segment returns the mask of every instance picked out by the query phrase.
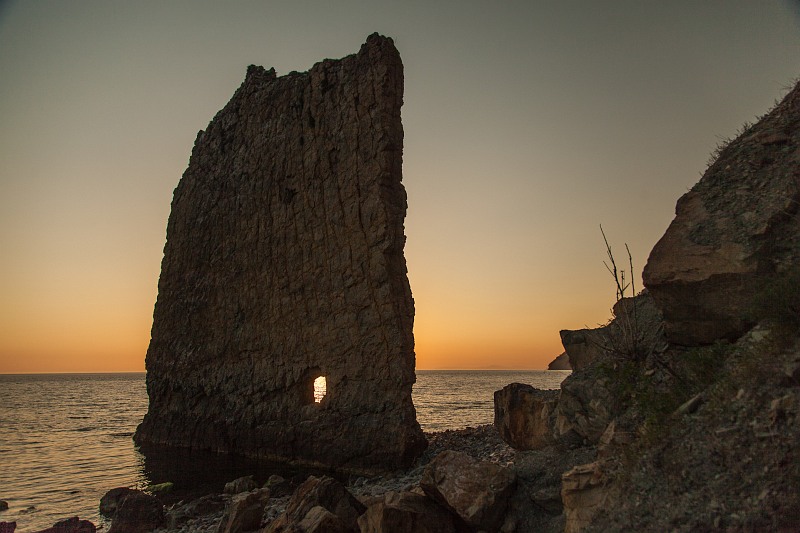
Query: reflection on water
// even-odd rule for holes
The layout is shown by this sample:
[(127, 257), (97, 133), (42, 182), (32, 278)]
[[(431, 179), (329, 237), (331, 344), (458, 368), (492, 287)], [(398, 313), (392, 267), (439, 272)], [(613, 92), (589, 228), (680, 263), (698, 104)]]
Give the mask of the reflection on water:
[[(174, 499), (221, 489), (225, 483), (240, 476), (254, 474), (257, 481), (262, 484), (273, 472), (288, 477), (295, 473), (291, 469), (218, 454), (149, 447), (140, 453), (134, 446), (131, 437), (148, 408), (144, 373), (115, 374), (0, 375), (0, 498), (9, 502), (9, 510), (0, 514), (0, 521), (17, 521), (19, 533), (40, 530), (51, 526), (58, 520), (77, 515), (100, 526), (109, 526), (98, 513), (99, 498), (109, 489), (121, 486), (143, 488), (166, 482), (174, 483)], [(413, 393), (419, 422), (426, 432), (492, 423), (493, 418), (493, 392), (512, 382), (528, 383), (539, 388), (557, 388), (570, 371), (418, 371)], [(315, 396), (324, 394), (323, 389), (315, 387)]]

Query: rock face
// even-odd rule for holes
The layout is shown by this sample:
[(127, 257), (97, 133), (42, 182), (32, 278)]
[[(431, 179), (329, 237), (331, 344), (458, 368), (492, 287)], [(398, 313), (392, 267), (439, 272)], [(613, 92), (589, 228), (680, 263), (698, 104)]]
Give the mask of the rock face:
[(782, 274), (800, 261), (800, 219), (797, 214), (800, 203), (800, 85), (797, 85), (776, 108), (725, 147), (697, 184), (677, 202), (676, 217), (652, 251), (643, 272), (643, 281), (664, 314), (666, 336), (671, 343), (690, 346), (708, 344), (720, 339), (736, 339), (752, 326), (747, 317), (755, 295), (764, 282)]
[(566, 523), (564, 533), (577, 533), (581, 531), (591, 523), (594, 516), (602, 510), (609, 500), (610, 491), (607, 478), (599, 462), (576, 466), (562, 476), (562, 498)]
[[(197, 137), (188, 167), (174, 193), (149, 349), (146, 357), (149, 410), (135, 436), (137, 442), (206, 449), (349, 471), (379, 471), (409, 465), (426, 446), (411, 399), (415, 362), (413, 332), (414, 310), (403, 252), (406, 196), (401, 177), (403, 131), (400, 118), (403, 88), (402, 62), (391, 40), (374, 34), (352, 57), (318, 63), (308, 72), (276, 77), (275, 71), (253, 66), (231, 100)], [(319, 404), (314, 399), (314, 379), (324, 375), (328, 392)]]
[(465, 453), (448, 450), (440, 454), (426, 466), (419, 484), (427, 495), (458, 516), (469, 526), (478, 530), (497, 531), (502, 524), (508, 502), (516, 486), (517, 479), (515, 473), (509, 469), (488, 461), (477, 461)]
[(540, 390), (526, 384), (513, 383), (494, 393), (494, 424), (500, 435), (507, 444), (518, 450), (529, 450), (538, 449), (553, 443), (553, 431), (556, 406), (558, 399), (559, 391), (548, 391)]
[(455, 533), (457, 525), (452, 515), (426, 496), (411, 492), (391, 492), (386, 494), (383, 500), (370, 505), (365, 513), (359, 517), (358, 522), (361, 533)]
[(569, 357), (565, 350), (548, 365), (548, 370), (571, 370), (572, 368), (569, 361)]
[[(295, 492), (287, 505), (285, 512), (269, 526), (266, 533), (278, 533), (296, 531), (300, 524), (304, 523), (302, 531), (308, 531), (312, 524), (318, 531), (326, 531), (319, 523), (331, 525), (335, 521), (345, 531), (358, 531), (357, 519), (366, 509), (340, 482), (328, 477), (319, 477), (310, 476)], [(327, 512), (320, 512), (320, 508)]]

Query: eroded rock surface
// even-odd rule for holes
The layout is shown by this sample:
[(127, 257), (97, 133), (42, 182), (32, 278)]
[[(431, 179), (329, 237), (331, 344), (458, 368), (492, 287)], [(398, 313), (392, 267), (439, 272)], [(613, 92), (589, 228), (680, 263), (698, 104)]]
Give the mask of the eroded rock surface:
[(676, 217), (652, 251), (643, 273), (643, 281), (664, 313), (666, 334), (671, 343), (689, 346), (708, 344), (720, 339), (737, 339), (753, 325), (748, 316), (754, 298), (763, 284), (793, 268), (800, 262), (800, 131), (800, 85), (796, 85), (776, 108), (725, 147), (697, 184), (677, 202)]
[[(413, 305), (403, 253), (406, 194), (401, 182), (403, 73), (400, 57), (391, 40), (374, 34), (352, 57), (318, 63), (308, 72), (276, 77), (275, 71), (253, 66), (231, 100), (197, 136), (190, 163), (174, 193), (150, 344), (146, 358), (149, 410), (136, 434), (136, 441), (205, 449), (353, 471), (384, 470), (407, 465), (425, 448), (425, 439), (416, 420), (411, 394), (414, 381)], [(313, 383), (318, 376), (326, 377), (327, 395), (316, 404)]]
[(559, 391), (553, 390), (540, 390), (526, 384), (512, 383), (494, 393), (494, 425), (500, 435), (506, 443), (518, 450), (527, 450), (538, 449), (553, 443), (554, 420)]

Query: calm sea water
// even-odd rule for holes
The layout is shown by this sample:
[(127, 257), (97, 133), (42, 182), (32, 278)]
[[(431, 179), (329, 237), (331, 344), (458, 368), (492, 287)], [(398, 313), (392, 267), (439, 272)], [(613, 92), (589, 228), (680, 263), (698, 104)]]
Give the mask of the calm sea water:
[[(108, 489), (119, 486), (146, 487), (171, 480), (182, 493), (220, 490), (223, 482), (257, 471), (257, 478), (264, 478), (276, 471), (287, 472), (282, 467), (257, 465), (247, 460), (197, 452), (193, 453), (135, 449), (131, 437), (148, 407), (144, 373), (123, 374), (78, 374), (0, 375), (0, 499), (9, 502), (9, 510), (0, 513), (0, 521), (17, 521), (19, 533), (51, 527), (57, 520), (77, 515), (101, 526), (108, 526), (97, 512), (99, 499)], [(538, 388), (557, 388), (570, 371), (418, 371), (413, 394), (420, 424), (427, 432), (491, 423), (493, 419), (493, 392), (512, 382), (528, 383)]]

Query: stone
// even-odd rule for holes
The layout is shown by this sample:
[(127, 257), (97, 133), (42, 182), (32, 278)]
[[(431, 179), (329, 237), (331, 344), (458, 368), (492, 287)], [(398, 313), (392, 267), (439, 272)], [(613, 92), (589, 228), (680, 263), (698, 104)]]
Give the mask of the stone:
[(555, 413), (559, 392), (555, 390), (549, 391), (536, 389), (530, 385), (517, 383), (513, 383), (494, 393), (494, 425), (503, 440), (510, 446), (519, 450), (532, 450), (544, 447), (554, 442), (553, 434)]
[(0, 522), (0, 533), (14, 533), (15, 530), (17, 525), (16, 521), (10, 522), (9, 522), (4, 521)]
[(318, 477), (310, 476), (294, 493), (288, 503), (285, 511), (267, 529), (267, 533), (274, 533), (294, 531), (314, 507), (320, 506), (338, 517), (348, 531), (358, 531), (357, 519), (366, 509), (341, 483), (327, 476)]
[(569, 360), (568, 354), (564, 351), (551, 362), (548, 366), (548, 370), (572, 370)]
[(634, 440), (634, 432), (623, 429), (615, 419), (606, 427), (597, 444), (597, 455), (598, 459), (608, 459), (618, 455), (619, 450), (631, 444)]
[(37, 533), (95, 533), (97, 528), (91, 521), (78, 519), (80, 517), (74, 517), (56, 522), (52, 527), (40, 531)]
[(108, 517), (113, 517), (117, 510), (122, 500), (130, 494), (136, 491), (127, 487), (118, 487), (108, 491), (101, 498), (99, 506), (99, 513)]
[(676, 414), (682, 415), (686, 415), (695, 413), (704, 402), (704, 398), (702, 393), (698, 393), (690, 398), (677, 408)]
[(110, 528), (107, 533), (147, 533), (164, 524), (165, 517), (162, 505), (155, 497), (138, 490), (133, 490), (120, 500)]
[(225, 498), (219, 494), (210, 494), (185, 503), (173, 506), (166, 514), (166, 523), (169, 529), (177, 529), (186, 522), (197, 517), (209, 515), (221, 511), (225, 508), (226, 504)]
[(447, 450), (438, 455), (426, 466), (420, 481), (420, 486), (425, 494), (461, 518), (469, 526), (480, 530), (495, 531), (502, 526), (508, 502), (516, 486), (516, 474), (510, 469), (488, 461), (479, 461), (462, 452)]
[(241, 533), (258, 530), (260, 526), (265, 506), (270, 496), (269, 489), (260, 489), (247, 493), (241, 493), (234, 496), (226, 507), (226, 511), (221, 520), (217, 530), (218, 533)]
[(4, 501), (5, 500), (0, 500), (0, 512), (8, 510), (9, 507), (8, 502)]
[(388, 492), (383, 499), (369, 506), (364, 514), (357, 520), (361, 533), (453, 533), (457, 532), (455, 518), (448, 512), (428, 497), (412, 492)]
[(277, 498), (292, 494), (291, 493), (291, 485), (290, 481), (277, 474), (272, 474), (267, 480), (264, 487), (270, 489), (270, 493), (272, 497)]
[(350, 530), (339, 517), (321, 506), (316, 506), (311, 508), (305, 516), (297, 525), (297, 530), (306, 533), (346, 533)]
[(586, 443), (593, 444), (597, 443), (609, 424), (619, 413), (620, 406), (615, 404), (610, 388), (609, 378), (593, 367), (579, 372), (574, 372), (561, 383), (561, 392), (556, 406), (555, 427), (555, 434), (558, 440), (570, 446), (579, 445)]
[(577, 466), (563, 474), (561, 494), (566, 521), (564, 533), (577, 533), (586, 528), (610, 500), (610, 493), (608, 481), (600, 462), (595, 462)]
[[(385, 472), (410, 465), (427, 446), (412, 404), (415, 361), (413, 331), (414, 308), (403, 250), (407, 200), (402, 181), (403, 132), (400, 112), (403, 96), (403, 67), (392, 39), (373, 34), (355, 55), (315, 64), (309, 71), (277, 77), (274, 70), (251, 66), (241, 87), (196, 139), (189, 164), (174, 193), (146, 363), (149, 409), (135, 435), (136, 442), (210, 450), (354, 473)], [(327, 395), (315, 403), (313, 382), (320, 375), (326, 377)]]
[(664, 314), (666, 336), (671, 343), (686, 346), (706, 345), (722, 339), (735, 340), (751, 328), (755, 319), (750, 312), (764, 286), (790, 272), (800, 261), (800, 181), (797, 176), (800, 140), (800, 84), (797, 84), (775, 108), (722, 149), (696, 185), (678, 200), (675, 218), (651, 252), (643, 273), (643, 281)]
[(225, 484), (223, 492), (226, 494), (236, 494), (245, 492), (249, 492), (259, 487), (254, 480), (252, 475), (244, 476)]

